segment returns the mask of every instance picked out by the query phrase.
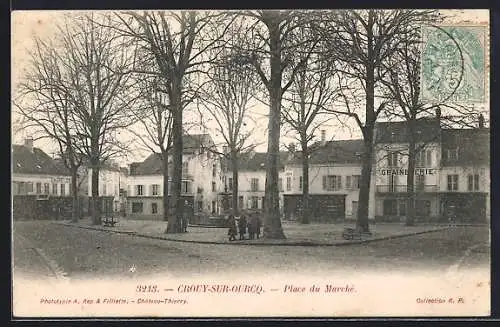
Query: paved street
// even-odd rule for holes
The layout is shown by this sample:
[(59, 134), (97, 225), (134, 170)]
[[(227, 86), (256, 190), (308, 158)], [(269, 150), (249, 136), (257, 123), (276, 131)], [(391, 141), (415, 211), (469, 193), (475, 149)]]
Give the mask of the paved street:
[[(489, 263), (489, 247), (480, 244), (488, 243), (489, 233), (487, 226), (481, 227), (464, 226), (452, 228), (442, 231), (364, 244), (330, 247), (276, 246), (234, 246), (222, 244), (200, 244), (148, 239), (135, 236), (70, 227), (47, 222), (31, 222), (16, 222), (14, 226), (14, 273), (18, 276), (49, 278), (54, 274), (35, 249), (40, 249), (72, 279), (86, 279), (98, 276), (119, 277), (135, 277), (159, 274), (171, 276), (194, 276), (209, 273), (240, 272), (246, 273), (272, 271), (315, 273), (338, 271), (358, 271), (366, 269), (373, 272), (429, 270), (445, 272), (447, 268), (461, 260), (468, 267), (487, 267)], [(474, 251), (465, 251), (475, 245)], [(467, 258), (463, 259), (465, 252), (469, 252)]]

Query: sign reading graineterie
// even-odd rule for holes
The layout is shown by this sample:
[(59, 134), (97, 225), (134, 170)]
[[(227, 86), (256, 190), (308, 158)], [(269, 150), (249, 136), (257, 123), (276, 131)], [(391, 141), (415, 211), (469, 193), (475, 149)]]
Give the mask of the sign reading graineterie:
[(52, 183), (70, 183), (70, 178), (68, 177), (52, 177), (51, 180)]
[[(408, 175), (408, 169), (382, 169), (380, 170), (379, 170), (381, 175), (385, 176), (386, 175)], [(415, 171), (415, 175), (434, 175), (435, 173), (435, 169), (423, 168), (416, 168)]]

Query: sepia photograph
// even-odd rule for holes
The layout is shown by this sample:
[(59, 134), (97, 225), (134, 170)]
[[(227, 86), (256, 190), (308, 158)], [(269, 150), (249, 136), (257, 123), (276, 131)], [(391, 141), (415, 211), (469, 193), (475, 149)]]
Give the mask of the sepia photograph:
[(12, 318), (117, 318), (398, 317), (489, 317), (491, 312), (490, 95), (490, 10), (462, 9), (413, 9), (149, 10), (15, 10), (11, 12), (11, 211)]

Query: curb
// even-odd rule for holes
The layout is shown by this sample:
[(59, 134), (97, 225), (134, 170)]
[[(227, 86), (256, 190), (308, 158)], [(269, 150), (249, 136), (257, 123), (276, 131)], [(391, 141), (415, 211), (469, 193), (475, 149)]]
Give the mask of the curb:
[(445, 227), (409, 233), (362, 240), (349, 241), (345, 241), (330, 243), (322, 243), (306, 241), (299, 241), (287, 243), (278, 243), (264, 242), (260, 243), (246, 242), (237, 242), (233, 243), (216, 241), (204, 241), (190, 240), (174, 239), (161, 236), (157, 236), (139, 233), (132, 231), (122, 231), (105, 229), (100, 227), (85, 226), (68, 224), (69, 223), (54, 223), (64, 226), (113, 233), (130, 235), (145, 238), (176, 242), (204, 244), (231, 245), (271, 246), (307, 246), (311, 247), (324, 246), (342, 246), (368, 243), (380, 241), (388, 240), (434, 232), (442, 231), (451, 228), (449, 227)]

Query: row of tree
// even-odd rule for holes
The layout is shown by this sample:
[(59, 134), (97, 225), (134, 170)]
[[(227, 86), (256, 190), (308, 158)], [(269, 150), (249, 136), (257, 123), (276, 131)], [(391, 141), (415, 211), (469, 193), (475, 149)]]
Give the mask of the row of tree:
[[(214, 129), (222, 137), (226, 151), (209, 148), (231, 163), (233, 173), (232, 208), (238, 214), (238, 164), (242, 155), (254, 146), (249, 141), (252, 122), (251, 106), (257, 101), (268, 105), (264, 238), (285, 238), (280, 221), (278, 177), (280, 138), (284, 126), (288, 126), (298, 138), (303, 166), (303, 222), (308, 223), (308, 163), (315, 134), (320, 125), (331, 119), (355, 122), (361, 131), (364, 142), (357, 225), (368, 232), (368, 202), (374, 147), (374, 128), (379, 117), (402, 117), (411, 125), (431, 110), (448, 102), (425, 104), (420, 97), (420, 26), (439, 23), (439, 15), (433, 10), (340, 10), (333, 11), (253, 10), (236, 12), (202, 11), (155, 11), (88, 14), (64, 20), (50, 40), (36, 39), (30, 67), (16, 90), (15, 107), (23, 119), (23, 126), (57, 142), (60, 153), (72, 175), (72, 193), (76, 201), (77, 186), (76, 177), (78, 167), (87, 161), (92, 171), (92, 200), (98, 199), (99, 169), (105, 161), (130, 147), (120, 139), (120, 131), (129, 129), (148, 150), (158, 154), (163, 163), (164, 185), (164, 209), (165, 218), (168, 222), (167, 234), (179, 232), (182, 215), (181, 189), (184, 117), (186, 111), (194, 107), (199, 114), (201, 127)], [(169, 157), (172, 157), (172, 194), (168, 195)], [(93, 223), (100, 224), (97, 201), (93, 201)], [(410, 163), (418, 150), (416, 141), (410, 144)], [(408, 191), (413, 194), (413, 181), (408, 179)], [(462, 114), (472, 112), (463, 108)]]

